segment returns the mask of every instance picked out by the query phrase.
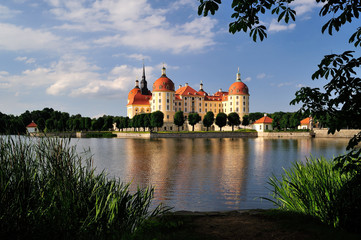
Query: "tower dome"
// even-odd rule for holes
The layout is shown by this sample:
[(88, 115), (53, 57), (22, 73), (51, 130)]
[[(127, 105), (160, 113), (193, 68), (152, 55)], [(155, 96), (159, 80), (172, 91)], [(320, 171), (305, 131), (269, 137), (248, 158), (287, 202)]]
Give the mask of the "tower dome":
[(240, 73), (238, 68), (237, 77), (237, 78), (235, 82), (230, 86), (228, 94), (231, 95), (249, 95), (249, 91), (247, 85), (241, 81)]
[(153, 91), (174, 91), (175, 88), (174, 85), (173, 81), (166, 76), (166, 70), (164, 66), (162, 69), (162, 73), (161, 77), (156, 80), (153, 85)]

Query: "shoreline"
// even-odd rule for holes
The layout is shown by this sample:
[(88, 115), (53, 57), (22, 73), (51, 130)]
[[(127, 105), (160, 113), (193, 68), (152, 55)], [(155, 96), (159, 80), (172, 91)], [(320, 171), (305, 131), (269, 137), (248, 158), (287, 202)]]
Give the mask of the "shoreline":
[[(146, 139), (169, 138), (246, 138), (244, 137), (256, 138), (260, 137), (267, 138), (351, 138), (355, 135), (361, 131), (360, 129), (342, 129), (334, 134), (328, 134), (328, 129), (314, 129), (313, 131), (305, 132), (261, 132), (240, 132), (236, 131), (208, 132), (144, 132), (120, 132), (110, 131), (108, 132), (117, 136), (113, 138), (139, 138)], [(64, 132), (60, 133), (33, 133), (29, 136), (42, 137), (47, 136), (52, 137), (56, 136), (59, 137), (82, 138), (87, 138), (87, 134), (92, 132)]]

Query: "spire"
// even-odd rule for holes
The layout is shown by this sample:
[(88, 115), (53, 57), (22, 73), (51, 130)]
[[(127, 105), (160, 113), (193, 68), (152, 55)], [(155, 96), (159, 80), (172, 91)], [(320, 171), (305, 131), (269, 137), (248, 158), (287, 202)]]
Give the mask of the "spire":
[(144, 58), (143, 61), (143, 73), (141, 83), (141, 94), (143, 95), (147, 95), (149, 91), (147, 87), (147, 83), (145, 73)]
[(164, 65), (164, 64), (163, 62), (162, 72), (162, 76), (166, 76), (166, 69)]
[(239, 70), (239, 66), (238, 69), (236, 82), (241, 82), (241, 76)]
[(200, 91), (203, 91), (203, 84), (201, 80), (200, 87)]
[(135, 82), (135, 88), (139, 88), (139, 81), (137, 79)]

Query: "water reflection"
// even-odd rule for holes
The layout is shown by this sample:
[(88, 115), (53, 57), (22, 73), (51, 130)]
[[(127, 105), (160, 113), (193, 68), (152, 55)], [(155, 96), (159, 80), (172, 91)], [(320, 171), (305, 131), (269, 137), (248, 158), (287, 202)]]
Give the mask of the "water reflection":
[(175, 208), (175, 210), (215, 210), (261, 208), (269, 208), (273, 206), (269, 203), (254, 198), (269, 195), (265, 184), (272, 173), (278, 176), (282, 172), (282, 168), (289, 168), (294, 161), (303, 161), (311, 154), (315, 156), (324, 155), (329, 158), (344, 152), (348, 139), (311, 139), (307, 138), (281, 139), (259, 138), (243, 138), (241, 139), (157, 139), (153, 140), (139, 139), (80, 139), (75, 141), (80, 148), (89, 147), (94, 155), (95, 163), (99, 171), (105, 169), (111, 176), (115, 176), (126, 182), (132, 181), (132, 188), (151, 185), (156, 187), (155, 201), (164, 203)]

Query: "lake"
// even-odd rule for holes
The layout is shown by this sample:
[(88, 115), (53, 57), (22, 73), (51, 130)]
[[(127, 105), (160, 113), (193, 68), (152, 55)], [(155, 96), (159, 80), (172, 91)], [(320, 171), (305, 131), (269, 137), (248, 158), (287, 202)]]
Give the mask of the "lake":
[(273, 139), (269, 138), (209, 139), (174, 138), (154, 139), (83, 138), (71, 140), (73, 144), (77, 144), (79, 150), (90, 148), (94, 158), (94, 163), (98, 171), (104, 170), (112, 177), (114, 176), (125, 182), (132, 182), (132, 190), (138, 185), (142, 187), (151, 185), (155, 187), (155, 196), (154, 203), (162, 202), (168, 206), (174, 207), (174, 211), (180, 210), (199, 211), (219, 211), (240, 209), (273, 208), (273, 204), (259, 198), (269, 196), (267, 181), (271, 175), (280, 176), (283, 168), (288, 169), (296, 161), (306, 162), (306, 157), (313, 156), (324, 156), (328, 158), (344, 153), (349, 139), (337, 138), (311, 138)]

